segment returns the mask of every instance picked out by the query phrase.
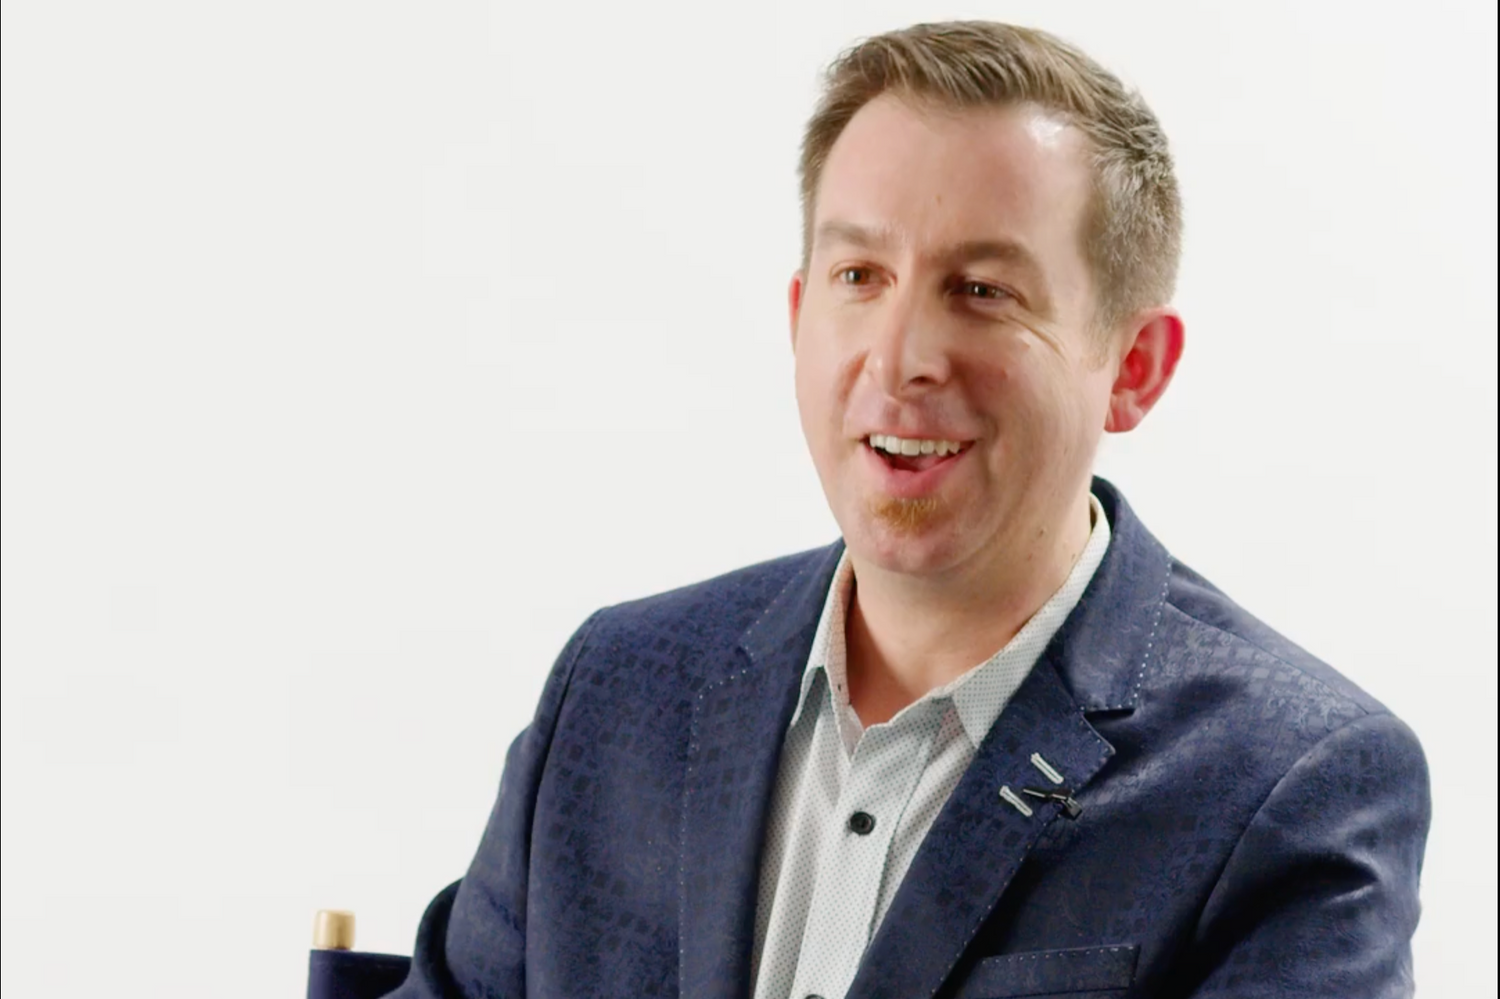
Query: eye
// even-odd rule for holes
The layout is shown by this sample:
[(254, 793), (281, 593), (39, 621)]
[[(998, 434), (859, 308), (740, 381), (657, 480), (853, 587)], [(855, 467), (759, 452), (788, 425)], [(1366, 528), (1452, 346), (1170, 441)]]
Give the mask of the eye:
[(962, 294), (988, 301), (1003, 301), (1014, 297), (1006, 289), (980, 281), (970, 280), (962, 280), (956, 286), (956, 290)]
[(838, 283), (851, 286), (860, 286), (870, 283), (872, 276), (871, 269), (867, 267), (857, 266), (844, 267), (835, 273), (835, 278)]

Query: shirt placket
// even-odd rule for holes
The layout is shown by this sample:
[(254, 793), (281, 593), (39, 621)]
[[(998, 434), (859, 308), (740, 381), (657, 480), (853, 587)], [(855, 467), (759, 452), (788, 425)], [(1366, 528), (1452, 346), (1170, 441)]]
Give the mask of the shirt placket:
[(842, 997), (852, 982), (869, 939), (892, 841), (911, 795), (928, 760), (942, 711), (935, 702), (908, 711), (898, 720), (866, 730), (859, 739), (845, 777), (835, 818), (824, 833), (815, 887), (806, 925), (792, 999)]

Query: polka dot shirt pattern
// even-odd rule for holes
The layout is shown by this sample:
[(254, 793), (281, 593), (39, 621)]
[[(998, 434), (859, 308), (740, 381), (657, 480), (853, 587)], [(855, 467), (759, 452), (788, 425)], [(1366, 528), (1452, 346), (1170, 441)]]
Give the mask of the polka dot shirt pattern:
[(1099, 501), (1091, 496), (1093, 526), (1089, 540), (1065, 582), (1001, 651), (945, 686), (934, 689), (884, 723), (864, 729), (848, 700), (844, 624), (854, 576), (846, 551), (835, 573), (803, 676), (799, 701), (788, 727), (770, 813), (760, 875), (752, 975), (755, 999), (837, 999), (844, 996), (919, 847), (995, 721), (1082, 595), (1103, 558), (1111, 531)]

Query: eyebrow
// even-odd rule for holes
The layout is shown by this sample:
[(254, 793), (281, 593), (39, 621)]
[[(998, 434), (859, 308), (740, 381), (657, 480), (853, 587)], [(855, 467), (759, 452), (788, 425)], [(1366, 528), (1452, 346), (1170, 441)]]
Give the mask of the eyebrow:
[[(1002, 261), (1018, 268), (1045, 301), (1049, 298), (1043, 270), (1037, 258), (1024, 244), (1014, 240), (1001, 238), (962, 241), (934, 254), (934, 259), (951, 266), (994, 260)], [(873, 227), (840, 220), (829, 220), (820, 224), (815, 232), (814, 245), (838, 241), (865, 250), (887, 250), (899, 241), (894, 231), (886, 226)]]

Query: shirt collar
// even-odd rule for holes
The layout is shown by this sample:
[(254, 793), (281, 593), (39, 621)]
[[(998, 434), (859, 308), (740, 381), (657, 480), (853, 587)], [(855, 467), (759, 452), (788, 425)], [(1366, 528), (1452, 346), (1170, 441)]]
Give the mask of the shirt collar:
[[(1090, 537), (1066, 580), (1005, 646), (988, 659), (947, 684), (929, 691), (917, 704), (944, 698), (950, 699), (969, 740), (977, 748), (1019, 684), (1076, 605), (1101, 564), (1112, 533), (1105, 511), (1097, 498), (1090, 493), (1091, 527)], [(819, 673), (826, 675), (836, 714), (847, 704), (845, 622), (854, 577), (847, 547), (834, 573), (801, 683), (798, 703), (788, 728), (794, 727), (802, 717)]]
[[(845, 623), (853, 581), (853, 569), (846, 546), (834, 573), (810, 651), (809, 659), (802, 678), (798, 704), (790, 723), (789, 729), (798, 723), (820, 673), (829, 674), (828, 685), (836, 706), (849, 700), (844, 684), (845, 670)], [(831, 675), (836, 670), (837, 678)]]

